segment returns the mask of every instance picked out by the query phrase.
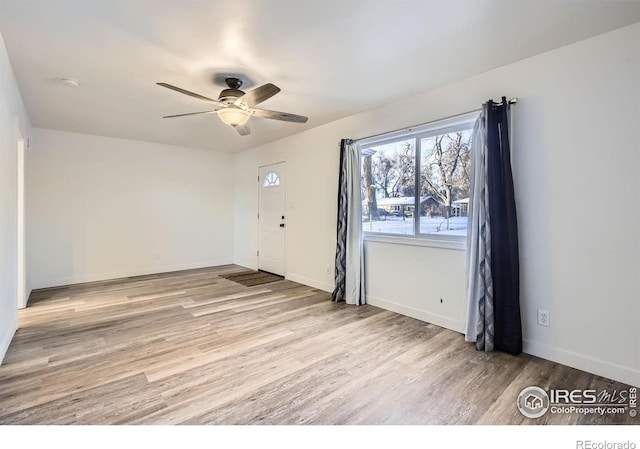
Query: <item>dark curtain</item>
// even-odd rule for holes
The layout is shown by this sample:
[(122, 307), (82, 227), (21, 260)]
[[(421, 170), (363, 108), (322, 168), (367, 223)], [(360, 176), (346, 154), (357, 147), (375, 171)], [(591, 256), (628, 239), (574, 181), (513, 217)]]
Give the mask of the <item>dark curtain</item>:
[(362, 305), (366, 303), (364, 264), (364, 248), (362, 238), (362, 205), (360, 180), (361, 176), (361, 163), (360, 152), (357, 144), (351, 140), (343, 139), (340, 145), (340, 166), (338, 196), (337, 231), (337, 239), (335, 263), (335, 289), (332, 294), (332, 301), (342, 301), (352, 305)]
[(337, 232), (337, 239), (335, 261), (335, 288), (332, 294), (332, 300), (336, 302), (345, 300), (346, 282), (346, 263), (347, 229), (348, 200), (346, 147), (350, 141), (346, 139), (342, 139), (340, 143), (340, 161), (338, 193)]
[(519, 294), (519, 261), (518, 236), (514, 187), (511, 167), (509, 135), (509, 124), (510, 106), (508, 101), (504, 96), (501, 103), (488, 102), (486, 130), (488, 208), (491, 232), (491, 271), (493, 279), (494, 349), (512, 354), (520, 354), (522, 350), (522, 336)]

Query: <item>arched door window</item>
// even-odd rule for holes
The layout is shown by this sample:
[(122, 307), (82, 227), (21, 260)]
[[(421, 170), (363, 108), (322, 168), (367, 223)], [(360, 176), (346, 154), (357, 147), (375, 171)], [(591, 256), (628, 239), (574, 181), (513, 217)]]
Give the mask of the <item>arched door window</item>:
[(263, 187), (268, 187), (279, 186), (280, 184), (280, 179), (278, 175), (274, 172), (270, 172), (264, 177)]

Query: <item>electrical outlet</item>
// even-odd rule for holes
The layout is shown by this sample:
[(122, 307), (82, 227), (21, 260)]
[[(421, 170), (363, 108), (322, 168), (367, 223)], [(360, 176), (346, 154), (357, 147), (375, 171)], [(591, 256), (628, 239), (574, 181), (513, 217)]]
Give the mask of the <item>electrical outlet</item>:
[(329, 275), (331, 274), (331, 266), (330, 264), (326, 266), (326, 274)]
[(549, 327), (550, 325), (550, 315), (549, 311), (538, 309), (538, 325)]

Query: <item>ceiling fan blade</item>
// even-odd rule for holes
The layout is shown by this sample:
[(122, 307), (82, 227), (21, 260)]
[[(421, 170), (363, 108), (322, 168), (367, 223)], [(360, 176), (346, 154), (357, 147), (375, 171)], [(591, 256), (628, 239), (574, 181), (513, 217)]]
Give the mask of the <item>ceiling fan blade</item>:
[(238, 106), (244, 105), (250, 108), (270, 98), (282, 90), (271, 83), (268, 83), (264, 85), (256, 88), (246, 93), (242, 96), (237, 99), (234, 103), (237, 107)]
[(257, 117), (272, 119), (291, 122), (300, 123), (307, 123), (308, 117), (298, 115), (289, 113), (260, 109), (252, 109), (248, 111), (253, 115)]
[(165, 116), (162, 118), (171, 118), (188, 116), (204, 114), (210, 114), (215, 113), (218, 111), (216, 110), (212, 111), (208, 111), (196, 112), (180, 114)]
[(234, 127), (241, 136), (245, 136), (250, 135), (250, 128), (246, 124), (245, 125), (241, 125)]
[(220, 107), (226, 107), (226, 104), (218, 101), (187, 90), (165, 83), (155, 83), (158, 85), (175, 91), (195, 98), (212, 103)]

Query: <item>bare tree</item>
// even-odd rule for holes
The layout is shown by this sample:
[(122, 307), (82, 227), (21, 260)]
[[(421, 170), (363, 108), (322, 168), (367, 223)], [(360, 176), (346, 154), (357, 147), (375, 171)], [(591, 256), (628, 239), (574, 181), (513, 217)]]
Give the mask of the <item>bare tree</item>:
[[(471, 152), (470, 154), (471, 133), (466, 131), (439, 135), (423, 140), (420, 180), (420, 196), (433, 196), (443, 205), (447, 229), (450, 229), (450, 220), (453, 202), (469, 196)], [(415, 141), (407, 141), (396, 147), (386, 147), (367, 150), (367, 155), (363, 157), (362, 181), (363, 187), (362, 193), (369, 213), (370, 220), (379, 220), (378, 198), (412, 197), (416, 194), (415, 175), (416, 166), (415, 155)]]
[(363, 165), (364, 189), (364, 196), (367, 203), (368, 213), (370, 220), (377, 220), (379, 217), (376, 194), (376, 187), (374, 183), (372, 168), (372, 155), (368, 155), (363, 158)]
[(415, 191), (414, 182), (415, 158), (414, 145), (410, 142), (406, 142), (401, 148), (392, 153), (388, 152), (378, 152), (374, 155), (373, 164), (373, 179), (377, 190), (379, 190), (384, 198), (392, 198), (413, 195)]
[(433, 137), (432, 151), (428, 154), (424, 148), (426, 158), (422, 157), (421, 182), (423, 192), (434, 195), (444, 204), (447, 223), (447, 229), (450, 229), (451, 208), (453, 201), (469, 195), (470, 178), (469, 174), (471, 157), (470, 148), (471, 133), (456, 132)]

